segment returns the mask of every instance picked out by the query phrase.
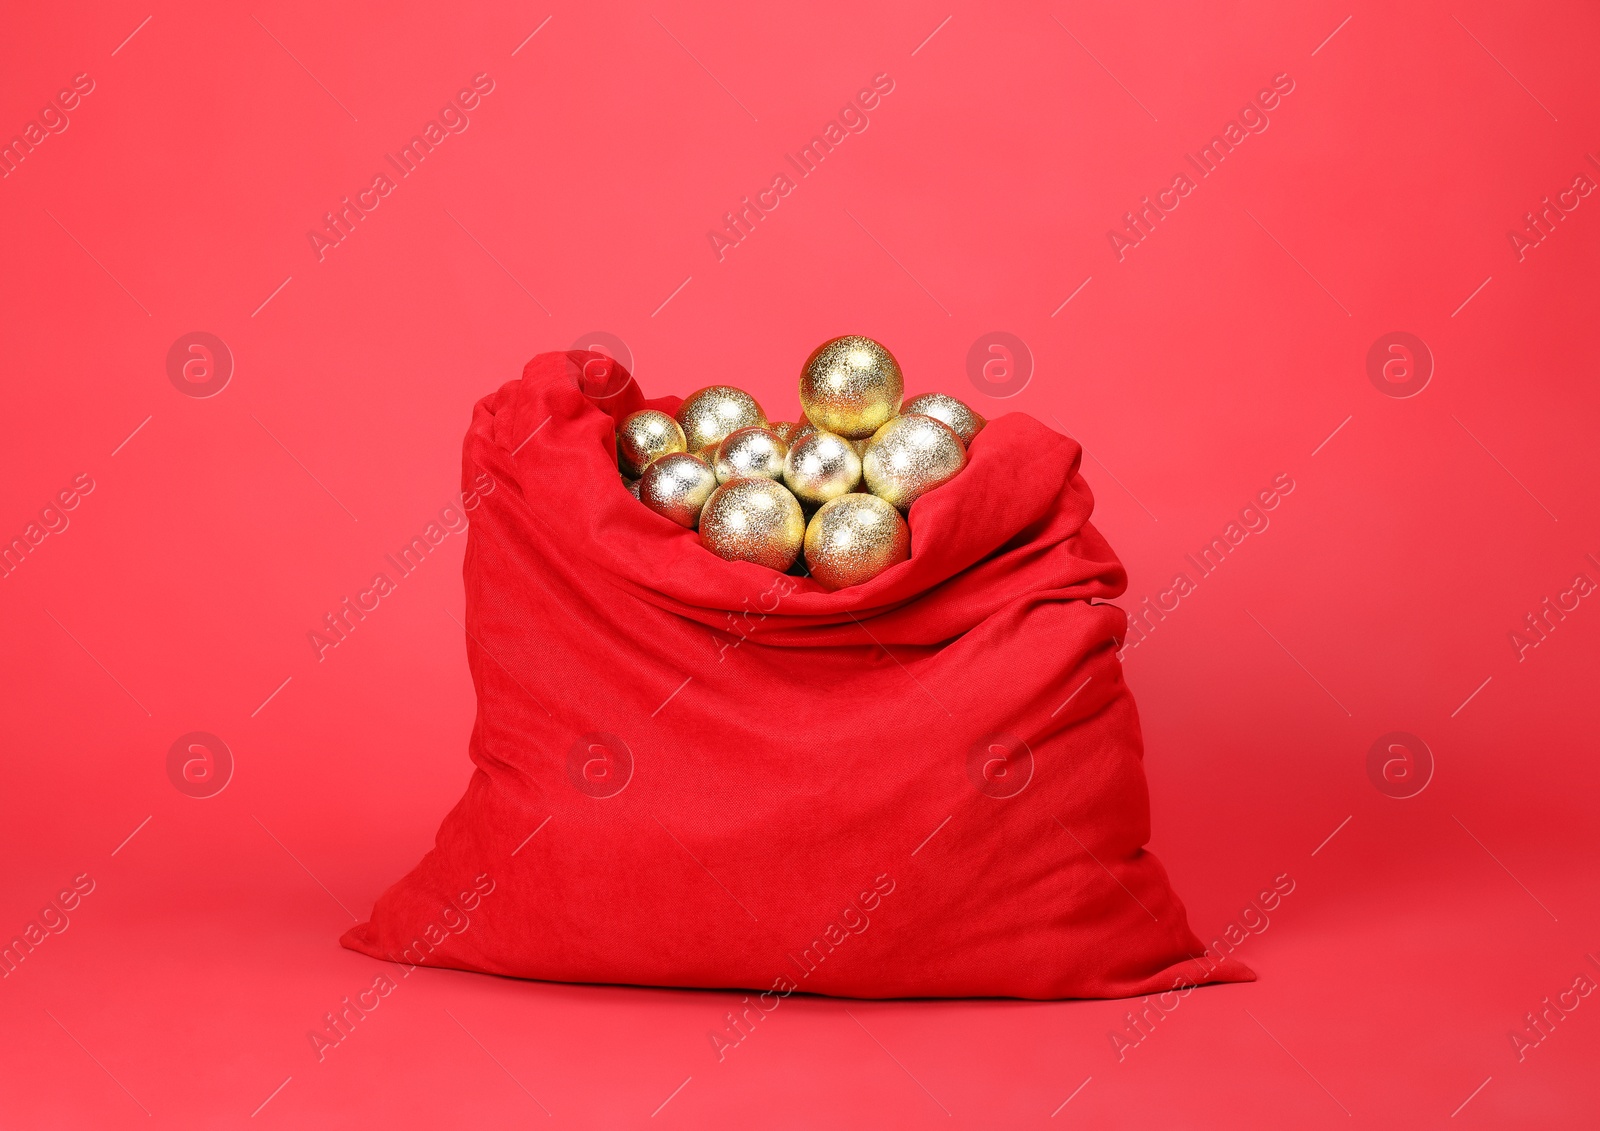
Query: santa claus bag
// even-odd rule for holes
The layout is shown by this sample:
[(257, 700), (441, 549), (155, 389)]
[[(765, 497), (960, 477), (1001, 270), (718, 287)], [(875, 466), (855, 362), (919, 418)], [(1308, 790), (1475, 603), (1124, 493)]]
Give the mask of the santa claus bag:
[(1139, 719), (1116, 653), (1126, 616), (1109, 602), (1125, 589), (1124, 568), (1088, 519), (1093, 506), (1076, 443), (1020, 413), (994, 419), (971, 442), (969, 467), (911, 507), (912, 557), (864, 584), (829, 593), (812, 580), (713, 556), (692, 532), (644, 508), (618, 478), (614, 426), (644, 406), (672, 412), (678, 398), (649, 400), (609, 357), (577, 351), (534, 357), (521, 377), (477, 403), (464, 446), (462, 486), (472, 508), (465, 562), (465, 649), (477, 696), (470, 783), (420, 863), (379, 897), (370, 916), (340, 941), (375, 958), (554, 981), (802, 992), (869, 998), (918, 996), (1117, 997), (1254, 976), (1233, 958), (1206, 955), (1148, 841), (1149, 811)]

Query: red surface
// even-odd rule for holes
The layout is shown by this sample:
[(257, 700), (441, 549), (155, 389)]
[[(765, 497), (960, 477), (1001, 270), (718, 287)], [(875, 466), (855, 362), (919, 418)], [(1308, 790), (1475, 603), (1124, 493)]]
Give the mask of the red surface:
[[(6, 411), (0, 415), (0, 531), (18, 536), (82, 474), (95, 485), (0, 585), (7, 788), (0, 795), (0, 937), (37, 922), (45, 941), (0, 986), (0, 1121), (17, 1126), (462, 1126), (552, 1120), (591, 1125), (1512, 1126), (1591, 1126), (1600, 1002), (1583, 996), (1521, 1060), (1511, 1037), (1600, 957), (1593, 747), (1598, 610), (1572, 579), (1600, 579), (1594, 474), (1598, 198), (1561, 195), (1600, 155), (1593, 62), (1600, 17), (1579, 3), (1512, 8), (1444, 5), (861, 8), (452, 9), (302, 6), (19, 9), (0, 48), (0, 139), (13, 136), (80, 73), (95, 86), (1, 184)], [(944, 387), (985, 411), (1023, 410), (1083, 442), (1099, 527), (1130, 571), (1130, 609), (1154, 598), (1282, 472), (1298, 487), (1124, 657), (1145, 728), (1156, 850), (1204, 937), (1262, 921), (1239, 910), (1280, 873), (1297, 884), (1240, 951), (1261, 981), (1197, 991), (1119, 1062), (1125, 1004), (792, 1000), (719, 1063), (706, 1036), (732, 1006), (728, 994), (561, 986), (419, 970), (320, 1063), (305, 1033), (373, 982), (373, 963), (333, 941), (422, 850), (467, 779), (472, 698), (465, 662), (457, 535), (321, 663), (305, 635), (452, 500), (468, 407), (532, 356), (600, 330), (623, 339), (651, 396), (730, 378), (778, 402), (818, 341), (854, 329), (889, 342), (918, 388)], [(895, 83), (854, 133), (720, 261), (707, 233), (878, 74)], [(496, 84), (445, 142), (320, 261), (306, 234), (481, 73)], [(1119, 261), (1107, 235), (1279, 74), (1295, 82), (1268, 119)], [(226, 790), (203, 801), (178, 790), (166, 768), (174, 740), (200, 730), (223, 739), (237, 765)], [(1027, 388), (1002, 403), (968, 380), (968, 350), (997, 329), (1024, 339), (1036, 364)], [(225, 389), (198, 400), (168, 379), (168, 350), (192, 330), (217, 335), (238, 363)], [(1425, 341), (1434, 363), (1428, 385), (1404, 399), (1404, 353), (1373, 383), (1368, 351), (1395, 330)], [(1401, 763), (1370, 779), (1368, 748), (1394, 731), (1425, 742), (1434, 772), (1413, 797)], [(56, 935), (39, 910), (81, 874), (95, 883)], [(1521, 647), (1511, 634), (1563, 592), (1578, 605)], [(1532, 247), (1528, 212), (1558, 205)]]
[[(517, 379), (478, 403), (464, 445), (461, 482), (468, 535), (464, 628), (478, 704), (469, 752), (477, 771), (425, 857), (340, 941), (376, 959), (556, 981), (750, 990), (733, 1012), (750, 1026), (796, 992), (871, 999), (923, 997), (1098, 998), (1157, 993), (1254, 978), (1221, 941), (1209, 950), (1193, 933), (1149, 841), (1149, 810), (1137, 712), (1115, 655), (1127, 618), (1107, 601), (1125, 590), (1126, 573), (1092, 523), (1079, 446), (1021, 413), (992, 419), (972, 441), (962, 474), (909, 508), (912, 555), (868, 581), (832, 593), (814, 580), (712, 556), (695, 533), (640, 506), (615, 474), (617, 425), (645, 407), (676, 413), (679, 397), (648, 399), (615, 359), (583, 350), (538, 355)], [(429, 552), (425, 541), (387, 570), (318, 644), (324, 653), (378, 609), (402, 569)], [(732, 1024), (712, 1037), (720, 1059), (747, 1034)]]

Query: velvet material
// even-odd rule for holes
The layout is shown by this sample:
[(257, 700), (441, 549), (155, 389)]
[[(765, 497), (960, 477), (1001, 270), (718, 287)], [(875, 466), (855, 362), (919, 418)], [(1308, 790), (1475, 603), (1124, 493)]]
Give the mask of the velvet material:
[(465, 795), (444, 820), (433, 849), (341, 941), (374, 957), (551, 980), (870, 996), (1114, 997), (1254, 976), (1234, 959), (1206, 957), (1160, 864), (1145, 848), (1150, 822), (1139, 719), (1116, 654), (1125, 571), (1094, 526), (1077, 444), (1019, 413), (996, 418), (971, 443), (969, 468), (911, 508), (912, 557), (866, 584), (830, 594), (808, 579), (714, 557), (687, 531), (641, 507), (617, 478), (613, 426), (639, 407), (675, 408), (677, 397), (646, 401), (631, 378), (601, 356), (574, 351), (536, 356), (521, 376), (477, 404), (464, 447), (463, 480), (472, 519), (465, 564), (467, 653), (479, 703), (469, 749), (476, 768)]

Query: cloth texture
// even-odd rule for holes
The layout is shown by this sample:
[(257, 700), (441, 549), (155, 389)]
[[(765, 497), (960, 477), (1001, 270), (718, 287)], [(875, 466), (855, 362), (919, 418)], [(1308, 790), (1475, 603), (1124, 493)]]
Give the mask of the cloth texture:
[(638, 408), (675, 409), (678, 397), (647, 400), (622, 366), (599, 354), (571, 351), (534, 357), (521, 376), (477, 403), (464, 444), (462, 482), (471, 518), (465, 562), (465, 646), (479, 705), (469, 744), (472, 778), (421, 863), (379, 897), (369, 919), (344, 934), (343, 945), (381, 959), (548, 980), (886, 997), (1000, 996), (1039, 999), (1120, 997), (1255, 977), (1234, 958), (1206, 956), (1159, 861), (1144, 847), (1151, 834), (1140, 722), (1117, 655), (1125, 570), (1094, 526), (1077, 443), (1021, 413), (995, 418), (972, 441), (968, 468), (911, 507), (912, 557), (866, 583), (830, 594), (810, 579), (715, 557), (688, 531), (640, 506), (617, 476), (614, 426)]

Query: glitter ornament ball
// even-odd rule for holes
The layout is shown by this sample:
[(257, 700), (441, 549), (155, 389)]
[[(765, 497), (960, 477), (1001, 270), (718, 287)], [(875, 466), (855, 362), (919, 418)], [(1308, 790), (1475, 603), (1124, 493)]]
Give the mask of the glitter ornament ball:
[(621, 480), (623, 484), (636, 500), (640, 498), (640, 480), (622, 476)]
[(757, 477), (777, 480), (783, 476), (785, 457), (788, 451), (788, 444), (769, 428), (749, 427), (740, 429), (726, 436), (715, 450), (713, 469), (720, 484), (735, 478)]
[(800, 436), (800, 425), (789, 422), (770, 422), (768, 428), (787, 445), (791, 444)]
[(917, 396), (903, 405), (901, 411), (905, 415), (919, 414), (933, 417), (950, 427), (962, 441), (963, 445), (970, 445), (973, 438), (986, 424), (986, 420), (960, 400), (943, 393), (928, 393)]
[(903, 395), (903, 380), (900, 367), (888, 350), (870, 338), (851, 335), (830, 340), (815, 350), (803, 366), (799, 382), (799, 398), (806, 417), (821, 431), (830, 431), (849, 439), (867, 438), (898, 413)]
[(910, 533), (906, 523), (894, 506), (873, 494), (851, 494), (837, 498), (820, 508), (807, 526), (804, 539), (805, 558), (813, 579), (829, 590), (836, 590), (868, 581), (891, 566), (907, 560), (910, 555)]
[(701, 389), (684, 400), (675, 413), (675, 419), (685, 433), (687, 450), (697, 452), (706, 447), (715, 445), (732, 432), (747, 426), (766, 426), (767, 419), (759, 404), (748, 393), (732, 387), (719, 385)]
[(908, 509), (916, 499), (951, 479), (962, 470), (967, 461), (965, 448), (958, 436), (944, 423), (926, 415), (899, 416), (883, 426), (872, 438), (863, 461), (864, 477), (870, 492), (902, 510)]
[(862, 465), (853, 442), (832, 433), (814, 431), (800, 438), (790, 447), (783, 469), (783, 481), (801, 502), (810, 505), (820, 505), (854, 490), (861, 481)]
[(622, 421), (617, 430), (618, 467), (625, 476), (638, 477), (651, 462), (663, 455), (688, 450), (684, 431), (670, 415), (656, 410), (643, 410), (631, 414)]
[(700, 516), (700, 538), (708, 550), (727, 560), (752, 562), (781, 572), (789, 569), (799, 554), (806, 533), (806, 524), (799, 503), (782, 484), (767, 478), (736, 478), (717, 487), (705, 504)]
[(704, 505), (717, 485), (714, 473), (704, 462), (686, 453), (673, 453), (658, 458), (647, 467), (639, 482), (639, 499), (649, 509), (687, 528), (694, 528)]

